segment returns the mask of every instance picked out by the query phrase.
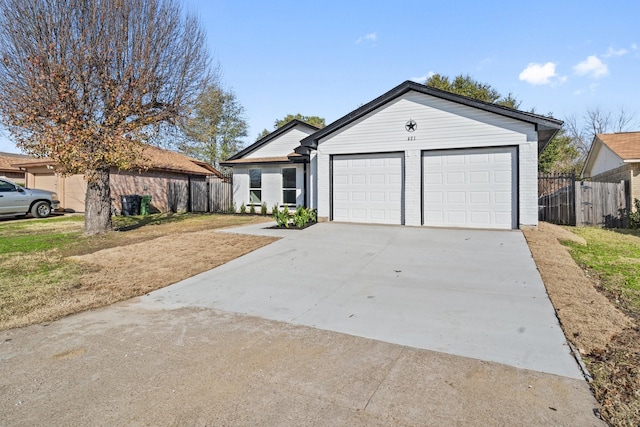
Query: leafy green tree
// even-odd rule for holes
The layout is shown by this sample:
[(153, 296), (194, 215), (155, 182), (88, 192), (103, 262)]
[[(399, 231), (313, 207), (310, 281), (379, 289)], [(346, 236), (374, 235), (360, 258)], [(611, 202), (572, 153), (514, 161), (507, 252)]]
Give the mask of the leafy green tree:
[(207, 162), (218, 167), (220, 162), (226, 160), (242, 149), (243, 143), (242, 139), (248, 135), (248, 125), (244, 116), (244, 109), (232, 91), (223, 89), (217, 84), (209, 84), (198, 97), (193, 114), (185, 121), (184, 128), (186, 139), (178, 145), (178, 149), (184, 153), (193, 157)]
[[(326, 126), (325, 119), (317, 116), (304, 116), (299, 113), (294, 115), (293, 114), (289, 114), (283, 118), (279, 119), (274, 122), (274, 128), (277, 129), (285, 125), (291, 121), (296, 119), (302, 121), (318, 128), (322, 128)], [(268, 129), (264, 129), (261, 133), (257, 135), (256, 140), (257, 141), (271, 133)]]
[(256, 137), (256, 141), (261, 139), (266, 136), (270, 133), (270, 131), (266, 129), (262, 129), (264, 130)]
[(510, 93), (505, 96), (501, 95), (499, 91), (494, 88), (489, 84), (480, 82), (467, 75), (458, 75), (452, 81), (449, 77), (438, 74), (435, 74), (428, 78), (425, 85), (456, 94), (465, 96), (482, 101), (499, 105), (515, 109), (519, 108), (520, 102)]
[(574, 144), (574, 140), (571, 136), (567, 134), (564, 126), (547, 145), (539, 156), (538, 169), (540, 172), (551, 173), (572, 173), (579, 174), (581, 169), (582, 165), (580, 157), (580, 153)]
[(311, 125), (319, 128), (323, 128), (326, 126), (325, 119), (317, 116), (304, 116), (299, 113), (294, 115), (290, 114), (281, 119), (274, 121), (274, 128), (277, 129), (283, 126), (289, 122), (295, 119), (302, 121)]

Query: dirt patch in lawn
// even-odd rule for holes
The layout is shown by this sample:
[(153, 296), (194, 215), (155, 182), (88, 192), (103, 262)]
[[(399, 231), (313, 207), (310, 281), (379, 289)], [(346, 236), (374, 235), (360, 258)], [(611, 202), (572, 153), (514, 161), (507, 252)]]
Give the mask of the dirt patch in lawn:
[[(85, 310), (100, 307), (147, 293), (216, 267), (279, 239), (273, 237), (244, 235), (216, 232), (217, 228), (238, 224), (238, 218), (230, 217), (213, 217), (197, 218), (186, 223), (151, 225), (125, 232), (115, 232), (89, 239), (81, 236), (82, 244), (62, 251), (56, 249), (33, 255), (21, 256), (19, 264), (24, 265), (29, 258), (47, 257), (48, 261), (47, 268), (59, 270), (61, 277), (57, 284), (50, 289), (33, 295), (25, 293), (25, 301), (21, 304), (16, 303), (10, 313), (3, 313), (0, 317), (0, 330), (24, 326), (53, 320)], [(243, 223), (264, 222), (264, 218), (243, 218)], [(42, 262), (34, 262), (34, 271), (41, 267)], [(4, 263), (15, 263), (17, 258), (8, 258)]]
[(561, 242), (568, 240), (585, 245), (585, 240), (558, 226), (540, 222), (538, 230), (528, 230), (524, 232), (533, 256), (567, 338), (580, 352), (593, 378), (591, 386), (600, 405), (603, 419), (613, 426), (640, 426), (640, 378), (637, 373), (640, 362), (640, 335), (636, 321), (619, 310), (598, 288), (597, 278), (592, 277), (575, 263), (568, 250)]
[(214, 230), (204, 231), (165, 236), (127, 246), (107, 249), (81, 256), (71, 257), (73, 261), (79, 262), (94, 268), (97, 272), (87, 274), (82, 277), (83, 285), (98, 290), (125, 297), (133, 293), (138, 295), (176, 282), (216, 267), (276, 240), (269, 237), (220, 233)]

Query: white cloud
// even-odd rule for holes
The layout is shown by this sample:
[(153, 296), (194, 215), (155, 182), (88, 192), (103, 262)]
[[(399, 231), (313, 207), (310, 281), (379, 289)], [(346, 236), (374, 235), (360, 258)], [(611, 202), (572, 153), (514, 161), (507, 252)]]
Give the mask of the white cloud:
[(590, 55), (586, 60), (579, 63), (573, 67), (574, 71), (577, 75), (588, 75), (592, 77), (597, 78), (604, 76), (608, 74), (608, 69), (607, 65), (602, 62), (596, 55)]
[(355, 43), (358, 44), (365, 42), (370, 42), (372, 43), (376, 41), (377, 39), (377, 33), (375, 32), (371, 33), (369, 33), (365, 35), (358, 38)]
[(632, 43), (631, 45), (631, 49), (633, 50), (637, 50), (638, 49), (638, 45), (636, 43)]
[(602, 56), (606, 58), (617, 56), (622, 56), (628, 53), (628, 50), (627, 50), (623, 48), (617, 50), (613, 49), (615, 48), (609, 47), (608, 52)]
[(580, 96), (582, 94), (582, 90), (579, 89), (575, 91), (574, 92), (573, 94), (577, 96)]
[(551, 78), (556, 76), (556, 72), (555, 70), (556, 64), (550, 62), (544, 63), (546, 64), (529, 63), (527, 67), (519, 74), (519, 79), (531, 84), (536, 85), (542, 85), (551, 83)]
[(434, 75), (435, 75), (435, 72), (433, 71), (429, 71), (426, 75), (419, 77), (411, 77), (409, 80), (419, 83), (423, 84), (427, 82), (425, 81)]

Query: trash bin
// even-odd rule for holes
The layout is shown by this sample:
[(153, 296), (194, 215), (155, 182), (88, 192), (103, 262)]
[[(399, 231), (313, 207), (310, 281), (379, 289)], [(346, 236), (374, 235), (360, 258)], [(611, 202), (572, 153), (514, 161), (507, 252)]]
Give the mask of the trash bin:
[(137, 195), (121, 195), (122, 212), (121, 212), (123, 216), (132, 216), (139, 215), (140, 211), (140, 201), (141, 197)]
[(144, 216), (149, 215), (150, 211), (150, 208), (152, 197), (151, 195), (143, 195), (142, 197), (141, 195), (140, 210), (140, 215)]

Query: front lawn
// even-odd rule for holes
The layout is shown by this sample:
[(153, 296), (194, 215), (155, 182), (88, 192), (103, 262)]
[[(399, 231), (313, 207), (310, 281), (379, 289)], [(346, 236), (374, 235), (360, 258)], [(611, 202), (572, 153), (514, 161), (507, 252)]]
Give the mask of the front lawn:
[(572, 232), (586, 240), (588, 245), (567, 244), (571, 249), (571, 253), (578, 264), (590, 271), (606, 292), (610, 294), (613, 300), (632, 312), (640, 314), (640, 230), (627, 230), (619, 231), (596, 228), (579, 228), (571, 228)]
[(640, 426), (640, 232), (636, 230), (610, 230), (594, 228), (571, 228), (572, 232), (586, 240), (586, 245), (566, 243), (575, 261), (583, 268), (593, 281), (594, 285), (608, 297), (612, 304), (621, 309), (632, 319), (633, 325), (614, 336), (605, 348), (585, 355), (584, 359), (593, 377), (592, 387), (595, 395), (601, 405), (604, 418), (611, 426)]
[(215, 267), (273, 241), (273, 238), (214, 232), (220, 228), (262, 222), (271, 218), (245, 215), (191, 214), (161, 214), (144, 217), (114, 217), (115, 232), (101, 236), (83, 236), (83, 216), (71, 216), (31, 221), (0, 222), (0, 330), (52, 320), (87, 309), (99, 307), (146, 293)]

